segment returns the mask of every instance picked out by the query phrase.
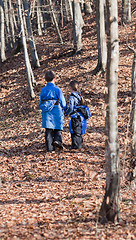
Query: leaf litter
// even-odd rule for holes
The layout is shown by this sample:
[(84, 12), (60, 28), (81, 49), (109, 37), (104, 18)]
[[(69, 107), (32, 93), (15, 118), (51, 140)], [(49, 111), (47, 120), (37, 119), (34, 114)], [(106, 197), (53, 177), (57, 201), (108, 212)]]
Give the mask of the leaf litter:
[[(120, 50), (119, 77), (118, 108), (119, 119), (118, 119), (120, 148), (121, 170), (120, 214), (123, 221), (119, 224), (108, 224), (103, 226), (98, 223), (98, 214), (103, 198), (106, 178), (105, 167), (105, 136), (104, 132), (105, 124), (105, 107), (104, 94), (106, 90), (106, 78), (99, 74), (95, 76), (91, 75), (91, 71), (97, 66), (97, 42), (95, 21), (94, 14), (90, 16), (84, 16), (86, 26), (83, 31), (83, 50), (81, 54), (73, 56), (63, 55), (64, 49), (68, 51), (67, 42), (71, 41), (67, 33), (72, 26), (68, 26), (62, 34), (67, 36), (64, 48), (59, 46), (43, 45), (44, 41), (57, 43), (55, 32), (50, 36), (50, 33), (36, 39), (38, 52), (41, 60), (41, 68), (33, 70), (37, 83), (35, 88), (36, 98), (31, 101), (29, 97), (23, 56), (23, 52), (19, 53), (13, 60), (11, 56), (8, 57), (8, 61), (3, 64), (1, 69), (0, 78), (1, 86), (0, 90), (1, 96), (0, 103), (1, 107), (0, 136), (1, 141), (0, 158), (0, 170), (1, 174), (0, 187), (0, 239), (78, 239), (82, 240), (93, 239), (136, 239), (136, 228), (135, 187), (133, 182), (131, 183), (126, 180), (126, 175), (129, 170), (129, 163), (131, 156), (130, 152), (131, 148), (131, 139), (127, 133), (130, 116), (131, 93), (131, 81), (133, 54), (124, 43), (127, 35), (131, 34), (131, 26), (135, 20), (134, 15), (131, 25), (123, 26), (119, 25)], [(45, 85), (44, 74), (49, 67), (57, 73), (57, 85), (61, 87), (67, 100), (69, 95), (67, 86), (71, 79), (78, 79), (82, 88), (82, 93), (85, 97), (91, 111), (92, 115), (88, 122), (87, 134), (84, 137), (83, 149), (79, 150), (71, 151), (70, 146), (71, 142), (68, 127), (69, 117), (65, 118), (65, 127), (63, 134), (64, 150), (51, 153), (46, 152), (44, 136), (44, 132), (41, 121), (41, 113), (38, 108), (41, 88)]]

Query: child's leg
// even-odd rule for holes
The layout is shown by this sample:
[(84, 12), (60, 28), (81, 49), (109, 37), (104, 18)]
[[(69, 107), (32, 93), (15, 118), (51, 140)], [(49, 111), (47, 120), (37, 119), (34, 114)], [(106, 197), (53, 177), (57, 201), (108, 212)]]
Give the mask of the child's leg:
[(74, 149), (80, 149), (82, 146), (83, 138), (82, 140), (82, 135), (78, 134), (71, 134), (72, 145), (71, 148)]
[(71, 134), (72, 144), (72, 148), (77, 149), (81, 148), (82, 146), (83, 139), (82, 138), (82, 127), (81, 118), (79, 117), (75, 118), (73, 118), (71, 123), (72, 125), (73, 133)]
[(54, 150), (53, 141), (54, 132), (53, 131), (55, 130), (51, 129), (46, 129), (45, 134), (45, 139), (46, 143), (47, 151), (53, 151)]
[(54, 132), (54, 145), (58, 146), (58, 147), (62, 148), (62, 131), (57, 129), (55, 129)]

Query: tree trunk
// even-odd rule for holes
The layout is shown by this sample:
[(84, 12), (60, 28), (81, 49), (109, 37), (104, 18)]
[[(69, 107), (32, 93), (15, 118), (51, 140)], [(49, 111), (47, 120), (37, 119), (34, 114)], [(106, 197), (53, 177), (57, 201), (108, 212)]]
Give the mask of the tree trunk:
[(30, 95), (32, 99), (35, 98), (35, 94), (34, 93), (32, 84), (35, 83), (35, 82), (31, 66), (28, 54), (26, 40), (24, 28), (22, 15), (21, 8), (21, 2), (20, 0), (16, 0), (18, 1), (18, 12), (21, 26), (22, 40), (24, 51), (25, 64), (27, 73), (27, 78), (29, 90)]
[(35, 15), (35, 8), (36, 2), (35, 4), (36, 0), (35, 0), (31, 2), (30, 5), (30, 11), (31, 19), (33, 19)]
[(13, 48), (15, 45), (15, 32), (14, 17), (14, 10), (12, 5), (11, 0), (9, 0), (9, 10), (10, 8), (9, 16), (10, 22), (11, 32), (12, 38)]
[(78, 0), (73, 0), (72, 4), (73, 8), (73, 34), (74, 46), (74, 50), (76, 53), (81, 51), (82, 47), (82, 29), (84, 25), (84, 22), (82, 17), (80, 5)]
[(65, 6), (66, 16), (66, 20), (69, 22), (72, 18), (73, 20), (73, 15), (71, 13), (72, 8), (71, 3), (71, 1), (67, 0), (65, 0)]
[(105, 0), (100, 0), (102, 1), (96, 0), (96, 17), (97, 35), (97, 39), (98, 57), (98, 62), (96, 68), (91, 72), (94, 74), (95, 74), (101, 70), (103, 72), (105, 72), (107, 61), (107, 47), (106, 43), (105, 26), (105, 10), (104, 12), (105, 6)]
[(132, 139), (133, 137), (132, 142), (132, 155), (136, 157), (136, 50), (134, 53), (134, 56), (132, 68), (132, 111), (131, 116), (132, 114)]
[[(133, 178), (135, 178), (135, 183), (136, 181), (136, 37), (135, 39), (135, 47), (133, 51), (134, 53), (133, 63), (132, 68), (132, 81), (131, 85), (132, 91), (132, 102), (131, 117), (130, 128), (132, 139), (132, 143), (131, 150), (132, 148), (131, 152), (132, 156), (130, 164), (131, 169), (134, 169), (132, 170)], [(136, 24), (135, 26), (135, 32), (136, 30)]]
[(58, 22), (57, 22), (53, 7), (52, 0), (48, 0), (50, 5), (50, 7), (52, 18), (54, 22), (58, 37), (60, 43), (63, 44), (63, 42), (61, 34), (59, 29)]
[(11, 0), (9, 0), (9, 4), (11, 13), (13, 20), (13, 25), (14, 23), (15, 32), (18, 28), (17, 21), (15, 15), (14, 6), (11, 2)]
[(122, 0), (122, 23), (126, 23), (125, 24), (131, 21), (131, 0)]
[(107, 105), (106, 114), (105, 130), (106, 136), (106, 186), (104, 199), (99, 213), (99, 221), (102, 223), (109, 221), (115, 222), (115, 219), (119, 220), (119, 200), (120, 178), (120, 168), (119, 151), (118, 132), (118, 128), (117, 97), (118, 73), (119, 50), (118, 39), (118, 13), (117, 0), (106, 0), (107, 10), (107, 18), (108, 40), (108, 51), (107, 74), (107, 82), (108, 92), (106, 100)]
[(40, 63), (38, 57), (35, 44), (33, 34), (32, 32), (30, 19), (29, 14), (29, 9), (27, 0), (24, 0), (24, 6), (26, 18), (27, 29), (28, 31), (29, 42), (31, 50), (32, 62), (33, 67), (40, 67)]
[(44, 28), (43, 17), (41, 11), (41, 5), (39, 0), (37, 2), (37, 18), (38, 32), (39, 36), (42, 36), (42, 31)]
[(5, 14), (5, 19), (6, 27), (7, 35), (6, 33), (7, 39), (7, 45), (9, 50), (11, 50), (11, 49), (13, 46), (11, 38), (10, 30), (9, 15), (9, 9), (7, 0), (6, 0), (2, 3), (4, 3), (4, 7), (5, 11), (4, 10)]
[(4, 31), (5, 27), (4, 20), (4, 13), (3, 0), (0, 0), (0, 37), (1, 42), (0, 44), (1, 56), (1, 60), (3, 63), (6, 59), (5, 50), (5, 35)]
[(70, 13), (72, 21), (73, 19), (73, 14), (72, 7), (71, 0), (67, 0), (68, 2)]
[(85, 1), (84, 5), (84, 9), (85, 15), (90, 14), (92, 13), (92, 9), (90, 0), (86, 1)]

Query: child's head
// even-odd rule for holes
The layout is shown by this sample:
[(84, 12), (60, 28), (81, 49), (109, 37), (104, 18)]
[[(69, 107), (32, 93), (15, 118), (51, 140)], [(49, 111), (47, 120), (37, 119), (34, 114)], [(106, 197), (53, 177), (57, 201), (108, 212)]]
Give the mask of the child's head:
[(47, 82), (52, 82), (52, 81), (55, 77), (55, 75), (53, 71), (49, 70), (45, 73), (45, 78)]
[(76, 91), (78, 91), (79, 85), (79, 83), (75, 80), (74, 80), (70, 82), (69, 85), (71, 89), (71, 90)]
[(70, 82), (69, 85), (71, 92), (75, 91), (78, 92), (81, 98), (81, 101), (83, 105), (85, 103), (84, 99), (81, 94), (80, 92), (79, 85), (78, 81), (74, 80)]

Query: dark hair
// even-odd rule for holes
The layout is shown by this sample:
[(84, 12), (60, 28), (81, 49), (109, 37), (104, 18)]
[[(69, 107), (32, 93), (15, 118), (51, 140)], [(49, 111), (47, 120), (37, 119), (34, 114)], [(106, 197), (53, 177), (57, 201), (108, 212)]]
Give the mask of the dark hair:
[(80, 91), (79, 86), (79, 82), (75, 80), (72, 80), (69, 84), (70, 88), (71, 87), (73, 91), (77, 91), (79, 94), (81, 98), (82, 104), (84, 104), (85, 103), (84, 99), (81, 94)]
[(77, 91), (78, 91), (79, 83), (75, 80), (74, 80), (69, 83), (69, 84), (72, 89), (72, 90)]
[(55, 75), (53, 71), (49, 70), (45, 73), (45, 78), (47, 82), (51, 82), (55, 77)]

